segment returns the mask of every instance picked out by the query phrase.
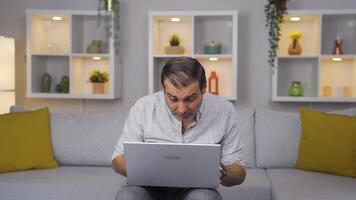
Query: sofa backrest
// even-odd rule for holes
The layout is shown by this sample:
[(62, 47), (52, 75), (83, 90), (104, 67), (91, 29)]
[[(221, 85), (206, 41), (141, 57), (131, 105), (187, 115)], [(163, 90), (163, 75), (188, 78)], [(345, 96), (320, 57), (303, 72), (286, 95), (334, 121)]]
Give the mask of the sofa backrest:
[[(62, 114), (51, 114), (51, 131), (54, 154), (58, 162), (62, 165), (90, 165), (111, 166), (111, 156), (117, 141), (120, 135), (128, 113), (118, 113), (84, 115)], [(244, 155), (247, 168), (248, 167), (255, 167), (255, 148), (254, 125), (254, 109), (243, 109), (237, 112), (238, 113), (237, 117), (239, 122), (239, 130), (241, 133), (241, 139), (244, 146)]]
[[(297, 160), (301, 133), (300, 113), (292, 113), (263, 110), (256, 110), (255, 117), (256, 157), (256, 167), (261, 168), (294, 168)], [(351, 116), (356, 114), (356, 108), (348, 109), (330, 112), (332, 113)]]
[(246, 166), (251, 168), (255, 167), (256, 160), (255, 155), (255, 136), (254, 129), (255, 121), (254, 123), (255, 118), (254, 114), (254, 110), (249, 108), (244, 108), (240, 110), (238, 109), (237, 111), (238, 129), (240, 133), (242, 143), (244, 148), (243, 147), (243, 152)]
[(51, 131), (54, 154), (58, 162), (62, 165), (82, 165), (105, 166), (111, 166), (111, 156), (114, 150), (115, 145), (119, 137), (127, 115), (126, 113), (116, 112), (117, 113), (83, 115), (61, 114), (51, 114)]

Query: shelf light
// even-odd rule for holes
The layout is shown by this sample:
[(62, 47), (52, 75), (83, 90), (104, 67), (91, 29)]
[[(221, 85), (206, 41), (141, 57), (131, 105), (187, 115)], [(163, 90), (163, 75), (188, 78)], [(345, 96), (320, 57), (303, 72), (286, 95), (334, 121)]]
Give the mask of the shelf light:
[(179, 22), (180, 20), (180, 18), (174, 17), (169, 20), (172, 22)]
[(92, 57), (93, 60), (101, 60), (101, 57), (97, 56)]
[(218, 58), (216, 57), (210, 57), (209, 60), (212, 61), (218, 61)]
[(339, 62), (337, 61), (342, 61), (343, 59), (339, 57), (336, 57), (332, 58), (332, 61)]
[(57, 21), (61, 21), (62, 19), (62, 17), (58, 16), (54, 16), (53, 15), (52, 20)]
[(296, 22), (300, 21), (300, 17), (292, 17), (291, 16), (290, 21), (295, 22)]

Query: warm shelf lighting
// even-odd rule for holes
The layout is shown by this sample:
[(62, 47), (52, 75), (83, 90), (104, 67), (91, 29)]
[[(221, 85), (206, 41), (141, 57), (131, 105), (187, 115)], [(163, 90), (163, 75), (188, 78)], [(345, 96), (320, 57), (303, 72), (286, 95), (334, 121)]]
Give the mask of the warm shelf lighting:
[(209, 60), (212, 61), (218, 61), (218, 58), (216, 57), (210, 57)]
[(180, 18), (174, 17), (169, 20), (172, 22), (179, 22), (180, 20)]
[(92, 57), (93, 60), (101, 60), (101, 57), (97, 56)]
[(292, 17), (291, 16), (290, 21), (296, 22), (300, 21), (300, 17)]
[(15, 42), (14, 38), (9, 38), (2, 36), (0, 36), (0, 114), (4, 113), (8, 113), (9, 111), (10, 106), (15, 104)]
[(57, 21), (61, 21), (62, 19), (62, 17), (58, 16), (54, 16), (53, 15), (52, 20)]
[(343, 59), (339, 57), (336, 57), (332, 58), (332, 61), (339, 62), (337, 61), (342, 61)]

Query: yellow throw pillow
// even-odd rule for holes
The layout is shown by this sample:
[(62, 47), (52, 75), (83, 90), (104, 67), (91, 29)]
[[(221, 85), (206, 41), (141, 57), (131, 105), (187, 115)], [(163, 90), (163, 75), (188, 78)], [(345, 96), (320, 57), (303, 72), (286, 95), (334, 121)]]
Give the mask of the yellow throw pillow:
[(296, 167), (300, 169), (331, 173), (345, 176), (356, 177), (356, 116), (346, 116), (321, 112), (305, 108), (301, 108), (300, 111), (301, 116), (302, 132), (299, 150), (299, 155)]
[(49, 110), (45, 108), (36, 111), (6, 114), (0, 115), (0, 172), (6, 172), (29, 169), (46, 168), (54, 168), (59, 166), (53, 155), (50, 131)]

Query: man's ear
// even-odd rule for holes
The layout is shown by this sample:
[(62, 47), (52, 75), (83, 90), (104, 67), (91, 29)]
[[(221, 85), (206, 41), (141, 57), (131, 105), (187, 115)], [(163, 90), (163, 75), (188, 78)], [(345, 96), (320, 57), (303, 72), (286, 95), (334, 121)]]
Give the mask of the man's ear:
[(206, 93), (207, 85), (208, 84), (204, 84), (204, 86), (202, 88), (202, 94), (205, 94)]

